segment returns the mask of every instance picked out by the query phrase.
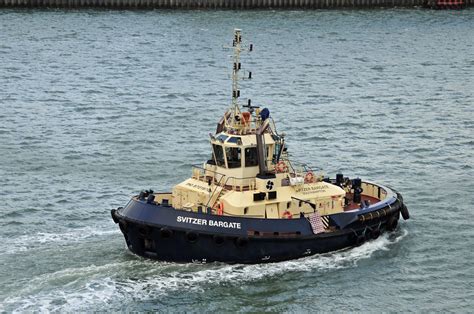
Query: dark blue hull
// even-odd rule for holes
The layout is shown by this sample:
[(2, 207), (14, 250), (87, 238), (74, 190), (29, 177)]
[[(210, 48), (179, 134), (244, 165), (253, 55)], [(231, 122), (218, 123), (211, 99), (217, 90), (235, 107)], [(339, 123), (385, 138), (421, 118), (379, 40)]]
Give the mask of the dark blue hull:
[(306, 218), (292, 219), (262, 219), (221, 216), (177, 210), (169, 206), (152, 204), (133, 198), (126, 207), (112, 210), (112, 217), (119, 225), (129, 249), (137, 255), (158, 260), (176, 262), (194, 262), (257, 263), (281, 261), (338, 250), (359, 245), (368, 240), (376, 238), (382, 233), (396, 229), (400, 213), (406, 211), (402, 197), (394, 192), (394, 196), (365, 209), (329, 216), (330, 232), (313, 234), (310, 224)]

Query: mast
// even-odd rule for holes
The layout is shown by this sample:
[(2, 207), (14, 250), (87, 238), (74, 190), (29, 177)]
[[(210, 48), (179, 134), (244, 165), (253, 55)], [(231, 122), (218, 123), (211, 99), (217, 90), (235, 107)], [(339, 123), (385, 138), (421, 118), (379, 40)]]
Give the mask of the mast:
[[(241, 116), (241, 110), (239, 102), (240, 94), (239, 83), (240, 79), (252, 79), (252, 73), (248, 71), (248, 76), (244, 77), (241, 77), (240, 71), (242, 67), (241, 66), (240, 56), (241, 52), (249, 51), (249, 52), (253, 50), (253, 46), (251, 43), (248, 48), (242, 44), (242, 29), (234, 29), (234, 35), (232, 47), (227, 48), (233, 49), (232, 64), (232, 100), (231, 105), (223, 121), (226, 127), (230, 127), (232, 129), (237, 130), (242, 127), (240, 122)], [(251, 113), (255, 107), (250, 106), (251, 102), (249, 98), (248, 105), (243, 105), (243, 107), (248, 107)], [(217, 129), (222, 129), (223, 125), (222, 126)]]
[(240, 108), (238, 102), (238, 98), (240, 97), (239, 82), (239, 72), (241, 68), (240, 58), (242, 38), (241, 35), (241, 29), (234, 29), (233, 50), (234, 50), (233, 59), (232, 83), (232, 103), (231, 108), (233, 115), (233, 122), (236, 115), (240, 114)]

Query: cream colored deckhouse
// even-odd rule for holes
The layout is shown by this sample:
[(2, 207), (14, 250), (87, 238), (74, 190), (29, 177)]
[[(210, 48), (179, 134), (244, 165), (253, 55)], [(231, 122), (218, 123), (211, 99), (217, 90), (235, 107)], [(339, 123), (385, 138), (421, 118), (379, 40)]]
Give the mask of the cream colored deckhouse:
[[(211, 135), (210, 142), (213, 157), (203, 165), (194, 167), (192, 177), (175, 186), (172, 191), (171, 204), (174, 208), (190, 211), (209, 212), (220, 215), (224, 215), (256, 218), (285, 219), (297, 218), (318, 211), (320, 215), (328, 215), (343, 212), (346, 191), (339, 186), (323, 181), (321, 175), (316, 176), (308, 167), (290, 161), (285, 146), (284, 134), (278, 134), (268, 109), (261, 109), (248, 104), (241, 106), (238, 101), (240, 95), (239, 80), (241, 73), (240, 53), (244, 51), (252, 51), (252, 45), (245, 47), (241, 44), (241, 30), (235, 30), (233, 45), (233, 73), (232, 104), (219, 122), (215, 135)], [(162, 197), (170, 199), (169, 195), (162, 194), (155, 199), (158, 203)], [(245, 76), (251, 79), (251, 71)]]

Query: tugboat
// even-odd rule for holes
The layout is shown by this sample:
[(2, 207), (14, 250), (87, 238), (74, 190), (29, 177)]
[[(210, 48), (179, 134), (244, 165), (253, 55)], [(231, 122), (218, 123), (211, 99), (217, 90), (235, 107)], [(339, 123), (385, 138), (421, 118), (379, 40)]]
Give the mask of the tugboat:
[[(189, 262), (200, 263), (218, 262), (231, 263), (266, 263), (286, 260), (353, 247), (380, 236), (383, 232), (396, 230), (400, 214), (405, 220), (410, 217), (401, 195), (392, 188), (357, 178), (350, 179), (339, 173), (334, 180), (317, 174), (308, 166), (290, 160), (284, 134), (278, 133), (269, 109), (251, 105), (250, 100), (243, 105), (239, 103), (241, 71), (240, 53), (253, 50), (253, 45), (243, 46), (241, 30), (235, 29), (233, 41), (233, 66), (232, 103), (218, 123), (215, 134), (210, 134), (211, 159), (201, 165), (193, 166), (191, 177), (175, 186), (170, 193), (155, 193), (151, 190), (143, 191), (131, 199), (126, 206), (111, 210), (112, 218), (119, 226), (129, 250), (139, 256), (158, 260), (185, 263)], [(251, 78), (251, 71), (245, 77)]]

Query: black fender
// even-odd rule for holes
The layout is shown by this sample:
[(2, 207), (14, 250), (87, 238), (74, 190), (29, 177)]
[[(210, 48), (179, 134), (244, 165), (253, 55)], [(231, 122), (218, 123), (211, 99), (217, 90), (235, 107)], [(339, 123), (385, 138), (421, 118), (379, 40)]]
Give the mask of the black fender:
[(115, 224), (119, 223), (119, 219), (116, 217), (116, 213), (117, 209), (112, 209), (111, 211), (111, 215), (113, 220)]
[(225, 238), (222, 236), (218, 235), (214, 235), (213, 238), (214, 243), (219, 246), (223, 245), (225, 241)]
[(123, 219), (120, 219), (119, 221), (119, 225), (120, 229), (124, 235), (125, 234), (126, 234), (128, 230), (128, 226), (127, 222)]
[(387, 221), (386, 225), (386, 229), (389, 231), (393, 231), (397, 228), (398, 222), (398, 214), (390, 217)]
[(187, 231), (189, 232), (186, 232), (185, 236), (187, 241), (191, 243), (196, 243), (198, 241), (199, 237), (198, 233), (191, 231)]
[(404, 220), (408, 220), (410, 217), (408, 209), (405, 204), (402, 204), (400, 210), (402, 216)]
[(356, 242), (355, 240), (356, 246), (360, 246), (361, 245), (366, 241), (366, 237), (364, 235), (360, 235), (356, 237)]
[(371, 231), (371, 238), (375, 240), (376, 239), (380, 236), (381, 233), (379, 228), (377, 228)]
[(172, 237), (173, 235), (173, 231), (168, 228), (164, 227), (160, 229), (160, 234), (161, 238), (167, 239)]
[(237, 238), (236, 238), (235, 242), (236, 246), (241, 248), (246, 246), (248, 244), (249, 240), (247, 237), (239, 237)]

